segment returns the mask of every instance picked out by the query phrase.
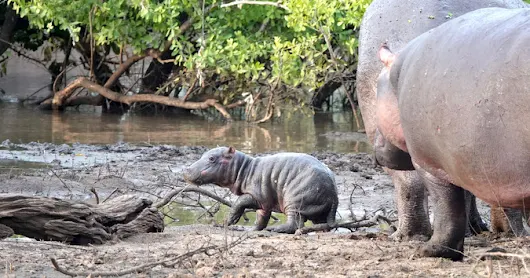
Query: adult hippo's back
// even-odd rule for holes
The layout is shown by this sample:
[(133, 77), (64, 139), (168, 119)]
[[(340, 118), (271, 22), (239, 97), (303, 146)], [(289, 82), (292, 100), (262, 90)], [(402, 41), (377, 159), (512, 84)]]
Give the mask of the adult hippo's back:
[(383, 46), (378, 54), (386, 66), (379, 77), (377, 96), (378, 113), (377, 117), (378, 129), (386, 140), (410, 154), (416, 168), (433, 197), (435, 212), (434, 235), (421, 252), (428, 256), (438, 256), (462, 259), (464, 231), (466, 222), (463, 187), (488, 203), (505, 207), (522, 208), (530, 206), (530, 122), (526, 121), (530, 116), (530, 39), (530, 9), (511, 9), (490, 8), (474, 11), (446, 23), (416, 38), (396, 55)]

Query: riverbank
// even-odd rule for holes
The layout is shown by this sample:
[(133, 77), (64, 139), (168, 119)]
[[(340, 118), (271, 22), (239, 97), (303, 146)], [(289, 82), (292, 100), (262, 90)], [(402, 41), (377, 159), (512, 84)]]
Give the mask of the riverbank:
[[(50, 259), (55, 258), (60, 266), (72, 271), (113, 272), (170, 259), (170, 264), (155, 264), (139, 272), (133, 271), (125, 276), (132, 277), (326, 277), (464, 277), (488, 275), (489, 271), (500, 277), (516, 277), (526, 273), (522, 263), (516, 258), (500, 258), (496, 260), (479, 260), (480, 255), (496, 246), (512, 253), (529, 250), (526, 238), (489, 240), (483, 236), (466, 240), (466, 260), (457, 263), (435, 258), (418, 258), (415, 253), (421, 242), (396, 243), (387, 237), (392, 228), (384, 225), (354, 232), (342, 231), (331, 233), (319, 233), (300, 236), (229, 230), (221, 227), (225, 206), (219, 206), (204, 196), (197, 200), (197, 194), (187, 193), (174, 198), (176, 213), (168, 213), (167, 221), (169, 225), (163, 233), (137, 235), (119, 242), (96, 246), (71, 246), (55, 242), (39, 242), (23, 238), (12, 238), (0, 241), (0, 272), (6, 277), (67, 277), (55, 271)], [(58, 145), (43, 143), (15, 144), (5, 141), (0, 146), (0, 192), (7, 193), (56, 197), (92, 203), (96, 202), (95, 191), (101, 201), (122, 194), (132, 193), (156, 200), (182, 184), (181, 170), (199, 157), (208, 148), (197, 146), (184, 147), (118, 144), (110, 145)], [(393, 188), (390, 178), (379, 168), (373, 166), (369, 155), (318, 152), (313, 154), (331, 168), (336, 175), (340, 201), (339, 210), (340, 220), (368, 218), (377, 211), (390, 218), (395, 218)], [(231, 201), (236, 200), (223, 189), (207, 186), (205, 188)], [(200, 248), (209, 250), (194, 255), (178, 256)], [(485, 211), (486, 207), (481, 203), (480, 210)], [(233, 247), (228, 245), (239, 240)]]

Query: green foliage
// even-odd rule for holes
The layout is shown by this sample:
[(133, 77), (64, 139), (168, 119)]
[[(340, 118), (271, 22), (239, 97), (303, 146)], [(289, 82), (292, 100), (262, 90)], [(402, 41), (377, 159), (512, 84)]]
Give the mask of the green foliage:
[[(217, 0), (196, 1), (192, 0), (38, 0), (8, 0), (20, 15), (28, 18), (32, 26), (44, 30), (56, 28), (67, 31), (74, 40), (85, 37), (92, 28), (95, 44), (108, 46), (129, 45), (138, 53), (149, 48), (163, 49), (166, 42), (170, 42), (176, 63), (183, 65), (187, 72), (201, 72), (205, 78), (215, 76), (247, 83), (250, 88), (257, 81), (273, 85), (280, 81), (282, 85), (294, 88), (302, 88), (307, 92), (316, 89), (334, 74), (340, 74), (355, 63), (357, 40), (356, 33), (363, 14), (371, 0), (288, 0), (282, 3), (286, 9), (277, 6), (249, 4), (225, 7)], [(181, 33), (179, 29), (186, 20), (192, 20), (192, 27)], [(334, 50), (335, 55), (331, 55), (326, 38)], [(308, 102), (300, 96), (299, 101)], [(231, 91), (231, 96), (238, 96)]]

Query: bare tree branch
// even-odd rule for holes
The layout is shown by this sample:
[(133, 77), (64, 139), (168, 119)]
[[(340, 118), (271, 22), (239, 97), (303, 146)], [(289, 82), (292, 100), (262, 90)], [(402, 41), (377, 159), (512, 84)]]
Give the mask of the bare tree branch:
[(379, 221), (383, 221), (389, 223), (393, 222), (393, 220), (389, 219), (382, 215), (377, 213), (371, 218), (358, 221), (349, 221), (341, 223), (335, 223), (331, 225), (327, 224), (319, 224), (311, 226), (303, 227), (297, 230), (296, 233), (298, 235), (302, 234), (306, 234), (310, 232), (321, 231), (327, 231), (338, 228), (355, 229), (363, 227), (371, 227), (377, 225), (379, 225)]
[(260, 1), (255, 1), (242, 0), (238, 1), (234, 1), (229, 3), (219, 5), (222, 7), (222, 8), (231, 6), (248, 4), (253, 5), (269, 5), (281, 8), (289, 12), (290, 12), (290, 9), (286, 6), (278, 2)]
[(82, 87), (98, 93), (102, 96), (113, 101), (123, 103), (129, 105), (136, 102), (147, 102), (163, 104), (164, 105), (178, 107), (186, 109), (205, 109), (209, 107), (214, 107), (228, 120), (232, 119), (231, 115), (229, 114), (224, 106), (220, 104), (214, 99), (208, 99), (202, 102), (196, 102), (184, 101), (180, 99), (172, 98), (164, 96), (148, 94), (124, 95), (119, 94), (84, 77), (80, 77), (71, 83), (65, 88), (54, 96), (52, 103), (52, 109), (57, 110), (65, 104), (65, 100), (70, 96), (75, 89)]
[(181, 193), (188, 192), (194, 192), (202, 194), (215, 200), (227, 206), (231, 207), (232, 203), (231, 202), (220, 197), (215, 194), (203, 189), (196, 186), (192, 186), (188, 185), (188, 186), (182, 188), (176, 189), (167, 194), (162, 200), (155, 204), (153, 205), (157, 208), (160, 208), (164, 206), (170, 202), (172, 198), (173, 198)]

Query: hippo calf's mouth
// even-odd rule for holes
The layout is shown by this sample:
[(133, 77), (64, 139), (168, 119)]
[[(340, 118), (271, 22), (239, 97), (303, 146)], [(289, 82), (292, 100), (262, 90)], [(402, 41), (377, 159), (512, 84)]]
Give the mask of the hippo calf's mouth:
[(192, 173), (188, 170), (183, 173), (183, 177), (185, 181), (195, 185), (201, 185), (201, 173), (196, 174)]

